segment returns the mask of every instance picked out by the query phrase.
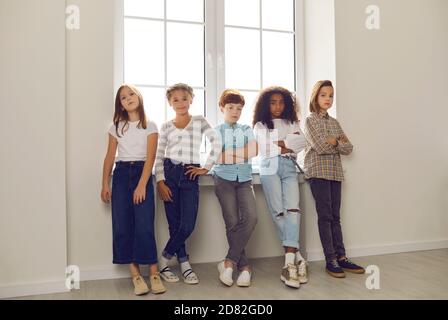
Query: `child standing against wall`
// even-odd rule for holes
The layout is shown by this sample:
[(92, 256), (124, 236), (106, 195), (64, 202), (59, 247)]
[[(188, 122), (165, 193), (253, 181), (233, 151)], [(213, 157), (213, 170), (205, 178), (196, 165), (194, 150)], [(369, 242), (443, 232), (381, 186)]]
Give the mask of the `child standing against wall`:
[(318, 217), (319, 233), (325, 256), (327, 273), (336, 278), (345, 278), (344, 271), (361, 274), (365, 272), (363, 268), (352, 262), (347, 258), (344, 245), (340, 220), (341, 192), (341, 183), (344, 179), (340, 155), (348, 155), (353, 151), (353, 146), (343, 131), (338, 121), (326, 112), (333, 106), (334, 90), (331, 81), (325, 80), (317, 83), (314, 87), (310, 102), (310, 115), (306, 119), (304, 132), (307, 140), (305, 152), (305, 174), (310, 184), (312, 193), (315, 200)]
[(299, 237), (301, 214), (299, 203), (299, 182), (295, 164), (296, 154), (305, 148), (305, 138), (301, 131), (298, 119), (298, 107), (294, 97), (287, 89), (280, 87), (268, 87), (261, 92), (256, 103), (253, 123), (260, 151), (260, 178), (265, 197), (273, 220), (277, 228), (279, 238), (285, 251), (285, 259), (280, 278), (288, 287), (297, 288), (308, 281), (307, 272), (307, 263), (299, 251)]
[(224, 123), (215, 128), (220, 136), (222, 143), (222, 153), (217, 165), (213, 168), (215, 188), (215, 193), (220, 203), (226, 227), (226, 234), (229, 247), (225, 260), (218, 264), (219, 278), (221, 282), (228, 286), (233, 286), (233, 272), (236, 268), (240, 271), (236, 284), (241, 287), (247, 287), (251, 285), (251, 270), (245, 249), (257, 222), (256, 204), (252, 184), (252, 167), (249, 159), (257, 155), (257, 144), (252, 129), (247, 125), (238, 124), (245, 102), (244, 98), (241, 93), (235, 90), (225, 90), (222, 94), (218, 105), (224, 117)]
[[(218, 135), (203, 116), (190, 115), (189, 110), (194, 97), (193, 90), (190, 86), (181, 83), (170, 87), (167, 91), (166, 96), (170, 105), (174, 110), (176, 114), (175, 118), (163, 124), (160, 131), (159, 146), (156, 159), (156, 178), (159, 195), (164, 202), (169, 228), (170, 237), (162, 253), (159, 263), (161, 277), (168, 282), (178, 282), (179, 278), (169, 267), (170, 260), (175, 256), (180, 264), (182, 274), (185, 284), (199, 284), (199, 279), (189, 263), (189, 257), (186, 250), (185, 242), (194, 230), (198, 211), (199, 197), (199, 177), (209, 172), (221, 153), (221, 142)], [(210, 153), (205, 163), (204, 167), (200, 167), (200, 148), (203, 135), (207, 137), (212, 146)]]
[[(156, 124), (151, 121), (146, 122), (142, 95), (133, 85), (122, 85), (116, 95), (113, 123), (109, 130), (109, 141), (103, 169), (103, 185), (101, 193), (102, 200), (107, 203), (112, 202), (113, 250), (113, 264), (129, 264), (134, 286), (134, 293), (139, 296), (150, 291), (140, 272), (139, 264), (150, 264), (150, 276), (151, 292), (156, 293), (162, 293), (166, 291), (159, 277), (157, 266), (157, 251), (154, 230), (154, 218), (155, 214), (154, 193), (152, 178), (152, 170), (155, 158), (157, 146), (158, 132)], [(112, 190), (110, 188), (110, 175), (115, 161), (117, 160), (113, 175)], [(117, 147), (119, 152), (116, 158)]]

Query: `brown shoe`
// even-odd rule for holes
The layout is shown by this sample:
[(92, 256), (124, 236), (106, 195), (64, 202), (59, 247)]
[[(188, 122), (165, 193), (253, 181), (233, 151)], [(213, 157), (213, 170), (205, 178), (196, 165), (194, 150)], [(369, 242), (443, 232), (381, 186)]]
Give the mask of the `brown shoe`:
[(150, 279), (151, 288), (151, 292), (154, 294), (160, 294), (166, 292), (166, 289), (163, 284), (159, 275), (160, 274), (153, 274), (155, 275), (150, 275), (149, 279)]
[(148, 293), (149, 291), (149, 289), (146, 283), (142, 277), (141, 276), (137, 276), (132, 279), (134, 286), (134, 291), (135, 295), (143, 295)]

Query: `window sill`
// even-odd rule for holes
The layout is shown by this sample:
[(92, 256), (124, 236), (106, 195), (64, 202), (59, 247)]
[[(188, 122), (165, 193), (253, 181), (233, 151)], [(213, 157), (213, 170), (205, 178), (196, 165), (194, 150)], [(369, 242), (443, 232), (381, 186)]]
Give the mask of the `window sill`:
[[(204, 175), (199, 178), (199, 186), (214, 186), (214, 182), (213, 179), (212, 174), (209, 173)], [(254, 168), (253, 171), (252, 177), (253, 185), (259, 185), (261, 184), (260, 180), (260, 176), (258, 170), (259, 169)], [(301, 184), (305, 183), (305, 179), (304, 174), (299, 173), (299, 184)]]

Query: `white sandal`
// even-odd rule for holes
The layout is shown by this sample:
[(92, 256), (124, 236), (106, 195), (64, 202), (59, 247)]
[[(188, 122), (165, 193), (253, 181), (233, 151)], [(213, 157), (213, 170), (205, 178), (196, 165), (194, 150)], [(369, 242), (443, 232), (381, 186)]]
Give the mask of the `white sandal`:
[(182, 273), (184, 280), (184, 282), (187, 284), (198, 284), (199, 282), (199, 280), (197, 276), (194, 271), (191, 268), (186, 270)]
[(159, 271), (160, 277), (167, 282), (172, 283), (179, 282), (180, 279), (179, 278), (176, 274), (172, 272), (170, 268), (168, 266)]

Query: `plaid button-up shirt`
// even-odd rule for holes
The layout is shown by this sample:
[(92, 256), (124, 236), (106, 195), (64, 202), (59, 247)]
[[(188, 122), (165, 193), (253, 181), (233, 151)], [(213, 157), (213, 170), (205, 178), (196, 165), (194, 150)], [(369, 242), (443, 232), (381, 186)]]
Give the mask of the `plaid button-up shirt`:
[(328, 113), (322, 114), (313, 113), (306, 119), (304, 132), (307, 142), (305, 150), (304, 169), (306, 178), (318, 178), (336, 181), (343, 181), (344, 179), (342, 164), (340, 155), (347, 155), (351, 153), (353, 149), (353, 145), (349, 142), (344, 143), (340, 141), (336, 147), (326, 142), (329, 137), (334, 137), (337, 139), (343, 135), (345, 135), (337, 120), (328, 115)]

